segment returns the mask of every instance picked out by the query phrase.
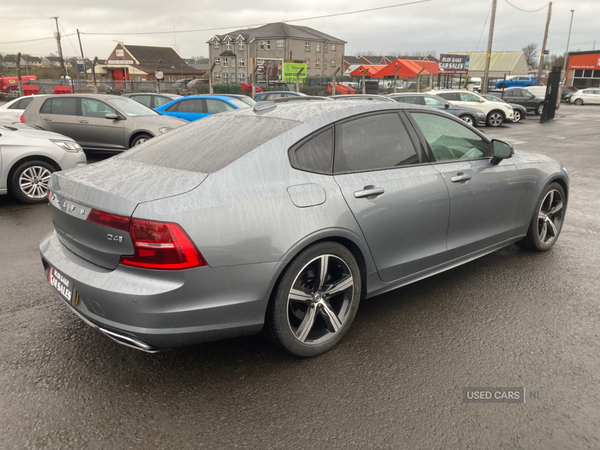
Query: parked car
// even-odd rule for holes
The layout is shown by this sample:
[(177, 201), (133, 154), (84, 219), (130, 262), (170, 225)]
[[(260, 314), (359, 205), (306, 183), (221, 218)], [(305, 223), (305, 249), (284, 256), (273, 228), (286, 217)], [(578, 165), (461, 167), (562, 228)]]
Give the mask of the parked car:
[(143, 93), (127, 93), (122, 95), (123, 97), (127, 97), (132, 99), (142, 104), (151, 109), (157, 108), (178, 98), (181, 98), (182, 96), (173, 94)]
[(119, 152), (143, 143), (152, 138), (161, 135), (186, 124), (185, 121), (169, 117), (164, 117), (140, 103), (127, 97), (99, 94), (70, 94), (62, 95), (36, 96), (24, 112), (23, 120), (27, 123), (68, 136), (79, 143), (82, 148), (89, 150)]
[[(511, 105), (513, 109), (513, 123), (520, 122), (522, 119), (527, 117), (527, 109), (523, 106), (515, 103)], [(496, 102), (506, 103), (506, 101), (494, 95), (490, 94), (485, 94), (481, 96), (489, 101)]]
[(26, 203), (38, 203), (47, 201), (47, 186), (53, 172), (86, 165), (86, 157), (81, 148), (76, 142), (69, 138), (59, 134), (32, 128), (24, 124), (15, 124), (11, 125), (0, 125), (0, 194), (11, 194), (18, 199)]
[(395, 93), (388, 96), (390, 98), (398, 102), (419, 105), (428, 106), (445, 111), (460, 118), (460, 119), (473, 126), (486, 126), (486, 116), (483, 112), (473, 108), (458, 106), (452, 104), (443, 98), (436, 95), (423, 93)]
[(193, 96), (188, 96), (177, 99), (156, 109), (160, 114), (179, 118), (188, 121), (193, 121), (201, 119), (210, 115), (240, 109), (251, 108), (249, 104), (241, 100), (232, 97), (213, 95), (197, 95)]
[(195, 79), (193, 78), (183, 78), (176, 80), (172, 85), (171, 83), (170, 89), (178, 94), (179, 94), (179, 91), (187, 87), (187, 84), (193, 80)]
[(253, 107), (256, 103), (251, 97), (246, 95), (240, 94), (211, 94), (214, 95), (235, 98), (244, 102)]
[(600, 88), (589, 88), (587, 89), (583, 89), (576, 92), (570, 97), (570, 102), (578, 106), (586, 104), (600, 104)]
[(530, 86), (523, 88), (526, 90), (537, 97), (544, 99), (546, 95), (547, 87), (542, 85), (540, 86)]
[(500, 89), (510, 87), (515, 87), (536, 86), (536, 78), (532, 76), (508, 76), (505, 81), (503, 79), (496, 82), (496, 89)]
[(512, 105), (517, 104), (522, 106), (536, 114), (541, 115), (543, 111), (544, 101), (544, 97), (538, 97), (526, 89), (517, 87), (513, 88), (509, 88), (502, 90), (493, 90), (488, 93), (504, 100)]
[(253, 100), (256, 102), (267, 101), (271, 101), (275, 99), (296, 96), (305, 96), (307, 95), (301, 92), (297, 93), (293, 91), (264, 91), (266, 92), (256, 93)]
[(384, 102), (388, 102), (395, 101), (384, 95), (370, 94), (346, 94), (344, 95), (333, 95), (328, 98), (336, 100), (346, 100), (350, 101), (352, 100), (369, 101)]
[(50, 204), (54, 230), (41, 240), (40, 251), (47, 279), (63, 303), (87, 323), (120, 343), (149, 352), (209, 340), (259, 332), (263, 327), (277, 345), (294, 354), (306, 357), (323, 353), (337, 344), (348, 330), (362, 300), (455, 267), (515, 242), (543, 252), (556, 243), (565, 219), (569, 183), (566, 169), (546, 155), (515, 152), (508, 143), (492, 139), (455, 117), (433, 109), (394, 102), (330, 102), (263, 105), (203, 119), (95, 166), (52, 174)]
[(569, 102), (571, 97), (574, 93), (578, 91), (578, 89), (572, 86), (561, 86), (561, 102)]
[(482, 111), (486, 116), (486, 121), (488, 126), (495, 127), (501, 126), (505, 121), (512, 122), (514, 113), (513, 108), (508, 104), (493, 102), (487, 100), (478, 94), (464, 90), (443, 90), (441, 91), (429, 91), (428, 93), (437, 95), (447, 100), (454, 105), (459, 106), (470, 107)]
[(35, 96), (26, 96), (24, 97), (20, 97), (13, 100), (0, 106), (0, 120), (6, 121), (10, 121), (19, 122), (22, 115), (26, 108), (31, 102)]

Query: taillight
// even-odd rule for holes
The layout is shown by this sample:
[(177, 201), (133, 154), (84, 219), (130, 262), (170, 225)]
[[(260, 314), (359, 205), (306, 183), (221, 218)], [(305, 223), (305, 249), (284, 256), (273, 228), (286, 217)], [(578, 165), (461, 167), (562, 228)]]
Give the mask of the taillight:
[(122, 256), (120, 263), (127, 266), (159, 270), (172, 270), (193, 268), (208, 265), (204, 258), (181, 227), (176, 224), (137, 219), (107, 213), (92, 209), (89, 214), (87, 220), (107, 227), (129, 232), (135, 251), (134, 255)]
[(185, 232), (178, 224), (170, 223), (156, 222), (138, 219), (133, 219), (130, 230), (135, 252), (134, 256), (123, 256), (120, 264), (136, 267), (161, 270), (184, 269), (208, 265), (201, 254), (196, 248)]
[(25, 123), (24, 115), (22, 114), (20, 117), (20, 121), (21, 123)]
[(131, 219), (128, 217), (121, 216), (103, 212), (93, 209), (89, 213), (87, 220), (107, 227), (117, 229), (122, 231), (129, 232), (130, 229)]

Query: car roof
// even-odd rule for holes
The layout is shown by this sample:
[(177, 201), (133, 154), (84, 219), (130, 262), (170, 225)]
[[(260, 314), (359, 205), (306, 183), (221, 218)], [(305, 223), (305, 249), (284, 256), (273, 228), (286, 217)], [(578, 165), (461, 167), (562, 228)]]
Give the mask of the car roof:
[(158, 96), (162, 96), (166, 97), (173, 98), (173, 99), (182, 97), (181, 95), (166, 93), (162, 93), (140, 92), (136, 92), (132, 93), (125, 93), (120, 96), (126, 97), (130, 97), (136, 95), (141, 95)]
[(191, 95), (183, 97), (177, 98), (173, 101), (177, 100), (180, 101), (180, 100), (189, 99), (219, 99), (225, 101), (231, 100), (232, 97), (227, 97), (229, 96), (214, 94), (216, 95), (206, 94), (203, 94), (199, 95)]
[[(235, 114), (250, 115), (258, 115), (264, 117), (268, 117), (303, 122), (311, 128), (316, 129), (339, 120), (365, 113), (383, 111), (388, 111), (411, 109), (419, 109), (431, 111), (430, 108), (418, 105), (409, 105), (397, 102), (366, 102), (362, 100), (357, 100), (353, 101), (349, 100), (344, 102), (330, 101), (287, 102), (281, 103), (264, 102), (258, 103), (256, 107), (236, 111)], [(268, 106), (257, 106), (259, 105), (270, 105)]]

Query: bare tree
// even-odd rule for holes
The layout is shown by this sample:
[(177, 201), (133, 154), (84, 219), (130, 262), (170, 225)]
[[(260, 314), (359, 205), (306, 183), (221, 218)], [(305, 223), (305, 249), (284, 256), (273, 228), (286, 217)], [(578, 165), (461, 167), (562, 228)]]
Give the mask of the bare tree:
[(538, 45), (535, 43), (530, 43), (522, 49), (525, 55), (526, 61), (529, 67), (533, 67), (536, 65), (536, 61), (538, 57), (538, 55), (537, 51)]

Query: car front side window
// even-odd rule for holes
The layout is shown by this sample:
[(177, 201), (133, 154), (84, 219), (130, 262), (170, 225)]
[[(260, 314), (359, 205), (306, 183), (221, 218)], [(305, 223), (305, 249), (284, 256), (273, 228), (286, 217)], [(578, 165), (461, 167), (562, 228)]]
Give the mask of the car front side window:
[(433, 114), (414, 112), (410, 113), (423, 134), (437, 162), (469, 160), (490, 157), (492, 156), (492, 151), (491, 144), (461, 123), (448, 118)]

